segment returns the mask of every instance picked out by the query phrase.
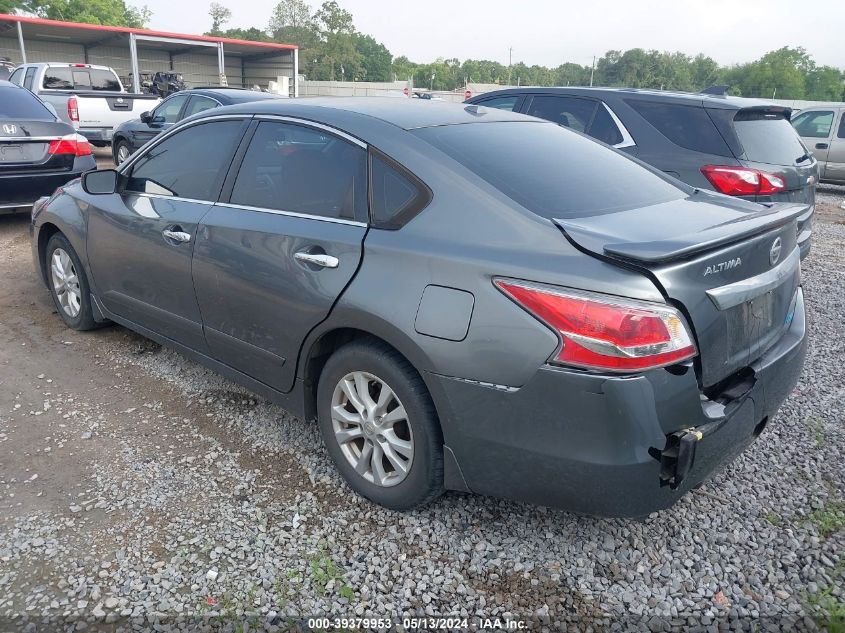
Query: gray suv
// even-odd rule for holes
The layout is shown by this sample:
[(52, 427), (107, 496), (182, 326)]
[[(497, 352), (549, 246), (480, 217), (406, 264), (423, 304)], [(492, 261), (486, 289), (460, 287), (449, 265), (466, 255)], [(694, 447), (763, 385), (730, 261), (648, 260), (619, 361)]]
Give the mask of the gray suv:
[(727, 96), (613, 88), (521, 88), (487, 92), (466, 102), (536, 116), (588, 135), (629, 154), (692, 186), (764, 203), (785, 201), (809, 204), (811, 208), (799, 222), (799, 241), (802, 257), (809, 252), (815, 191), (818, 175), (817, 163), (790, 125), (791, 109), (762, 101)]

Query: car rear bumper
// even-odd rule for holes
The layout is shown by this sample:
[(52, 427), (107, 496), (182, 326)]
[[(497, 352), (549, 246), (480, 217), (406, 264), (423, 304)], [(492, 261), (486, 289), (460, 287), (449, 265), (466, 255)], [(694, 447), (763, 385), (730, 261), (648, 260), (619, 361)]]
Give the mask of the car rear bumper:
[[(730, 397), (719, 398), (725, 405), (701, 397), (693, 368), (683, 371), (663, 369), (629, 377), (590, 374), (546, 365), (523, 387), (515, 389), (429, 374), (443, 426), (445, 443), (455, 457), (446, 483), (458, 481), (473, 492), (527, 501), (593, 515), (614, 516), (641, 516), (670, 506), (748, 446), (763, 429), (798, 381), (806, 352), (806, 332), (803, 297), (799, 289), (793, 321), (783, 337), (744, 373), (741, 390), (735, 383)], [(678, 486), (660, 477), (672, 463), (670, 446), (681, 431), (689, 462)]]
[(40, 197), (49, 196), (59, 187), (80, 176), (86, 171), (96, 168), (96, 162), (92, 156), (76, 158), (73, 171), (9, 175), (0, 175), (0, 209), (11, 210), (17, 208), (29, 208)]
[(89, 142), (111, 143), (113, 135), (113, 128), (109, 127), (105, 127), (103, 128), (78, 128), (78, 133), (84, 136)]

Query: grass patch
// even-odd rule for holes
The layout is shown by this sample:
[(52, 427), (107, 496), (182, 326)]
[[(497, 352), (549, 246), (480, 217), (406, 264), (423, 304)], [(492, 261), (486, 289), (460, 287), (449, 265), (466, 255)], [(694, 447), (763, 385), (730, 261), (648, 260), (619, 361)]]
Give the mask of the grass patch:
[(773, 513), (768, 513), (765, 518), (767, 522), (776, 527), (780, 528), (783, 524), (783, 520), (779, 514)]
[(817, 526), (819, 533), (825, 538), (845, 528), (845, 503), (841, 500), (830, 500), (823, 506), (815, 510), (808, 516), (807, 521)]
[(309, 561), (309, 569), (313, 584), (324, 596), (327, 593), (329, 584), (332, 583), (341, 597), (351, 600), (354, 596), (354, 591), (343, 582), (343, 575), (340, 569), (328, 553), (322, 548), (317, 555)]
[(808, 604), (815, 620), (818, 625), (829, 633), (845, 633), (845, 601), (832, 595), (832, 586), (809, 597)]

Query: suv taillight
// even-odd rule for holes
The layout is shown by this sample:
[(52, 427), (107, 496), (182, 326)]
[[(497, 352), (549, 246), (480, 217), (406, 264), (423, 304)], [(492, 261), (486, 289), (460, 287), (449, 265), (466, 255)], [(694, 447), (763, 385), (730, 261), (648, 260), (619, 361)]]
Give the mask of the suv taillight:
[(90, 144), (86, 138), (78, 134), (72, 134), (50, 142), (48, 149), (48, 154), (53, 155), (69, 154), (76, 156), (85, 156), (93, 154)]
[(506, 295), (557, 333), (562, 343), (550, 362), (591, 369), (617, 371), (636, 371), (665, 366), (692, 359), (697, 353), (692, 338), (678, 311), (668, 306), (523, 282), (497, 279), (494, 283)]
[(68, 117), (71, 122), (79, 122), (78, 103), (78, 99), (74, 96), (69, 96), (67, 103), (67, 109)]
[(748, 195), (766, 195), (785, 190), (786, 186), (784, 180), (776, 175), (758, 170), (749, 168), (731, 166), (707, 165), (700, 170), (717, 191), (724, 194), (737, 196)]

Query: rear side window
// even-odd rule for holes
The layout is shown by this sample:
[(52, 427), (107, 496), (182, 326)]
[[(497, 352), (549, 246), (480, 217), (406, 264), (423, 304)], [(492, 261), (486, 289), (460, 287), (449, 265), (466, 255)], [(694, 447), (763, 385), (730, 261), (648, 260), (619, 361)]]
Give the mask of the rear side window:
[(429, 203), (431, 195), (426, 187), (396, 164), (374, 152), (371, 161), (371, 179), (372, 185), (371, 211), (373, 223), (380, 228), (399, 228)]
[(479, 102), (477, 105), (508, 111), (513, 111), (520, 98), (519, 94), (510, 96), (505, 96), (493, 98)]
[(217, 201), (222, 180), (229, 166), (236, 145), (242, 135), (243, 122), (237, 120), (212, 122), (189, 127), (169, 137), (149, 150), (133, 165), (127, 187), (127, 191), (168, 196), (172, 196), (204, 201)]
[(365, 221), (367, 204), (367, 154), (364, 149), (345, 140), (323, 131), (290, 123), (265, 121), (258, 125), (238, 173), (230, 199), (232, 203), (253, 207), (349, 220)]
[(586, 131), (592, 119), (597, 103), (591, 100), (569, 97), (547, 96), (535, 96), (531, 101), (527, 114), (554, 122), (561, 126), (571, 128), (582, 133)]
[(624, 139), (622, 134), (605, 106), (602, 104), (597, 109), (591, 125), (588, 131), (589, 135), (609, 145), (616, 145), (623, 142)]
[(57, 89), (72, 90), (74, 87), (72, 74), (69, 67), (48, 67), (45, 71), (44, 77), (42, 83), (44, 89)]
[(792, 125), (801, 137), (814, 138), (828, 138), (833, 123), (834, 115), (834, 111), (816, 111), (801, 113), (793, 120)]
[(31, 93), (19, 87), (0, 87), (0, 119), (55, 121), (55, 117), (43, 104), (38, 98)]
[(549, 219), (586, 217), (620, 210), (646, 206), (683, 198), (685, 191), (619, 152), (558, 126), (526, 121), (465, 124), (425, 128), (412, 132), (446, 154), (507, 196), (536, 214)]
[(796, 131), (782, 113), (776, 113), (761, 111), (741, 111), (735, 116), (734, 127), (738, 138), (743, 149), (743, 157), (749, 161), (769, 164), (786, 165), (792, 165), (806, 154), (806, 150), (801, 141)]
[(213, 109), (219, 105), (218, 102), (210, 98), (199, 96), (192, 96), (184, 114), (185, 118), (198, 113), (202, 112), (206, 110)]
[(704, 153), (730, 157), (732, 153), (707, 113), (703, 107), (635, 100), (627, 100), (626, 103), (673, 143), (687, 149)]

